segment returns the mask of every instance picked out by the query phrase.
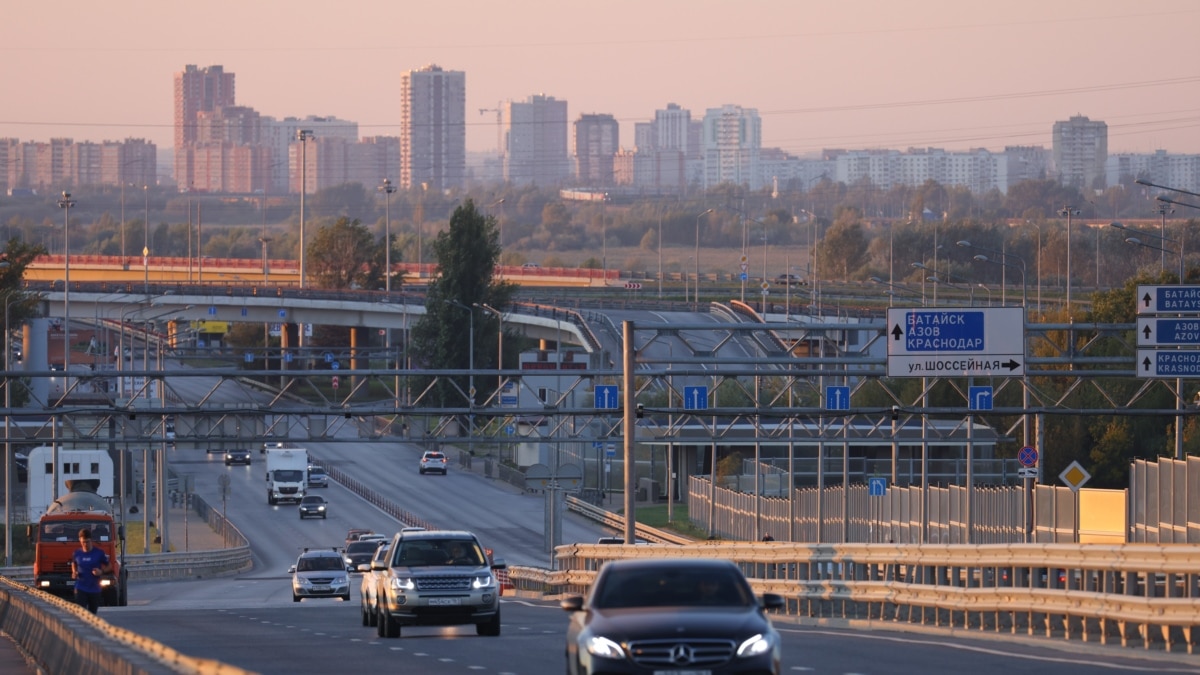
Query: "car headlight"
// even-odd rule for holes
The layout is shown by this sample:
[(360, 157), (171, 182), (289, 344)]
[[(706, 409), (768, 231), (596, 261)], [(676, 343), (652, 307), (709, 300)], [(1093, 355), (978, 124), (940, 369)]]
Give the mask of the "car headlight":
[(101, 587), (106, 587), (111, 586), (113, 582), (112, 581), (111, 579), (101, 579), (100, 584)]
[(308, 578), (303, 577), (294, 577), (294, 583), (299, 586), (307, 588), (312, 585)]
[(323, 511), (325, 510), (325, 506), (322, 505), (322, 506), (317, 507), (318, 512), (319, 511)]
[(771, 650), (772, 646), (771, 640), (766, 636), (762, 634), (758, 634), (746, 640), (739, 645), (737, 652), (737, 657), (750, 657), (760, 655)]
[(415, 590), (415, 584), (412, 578), (398, 577), (391, 580), (390, 583), (392, 589), (398, 591), (408, 591)]
[(341, 585), (348, 584), (348, 577), (344, 575), (340, 576), (334, 578), (333, 583), (335, 585)]
[(595, 636), (588, 639), (584, 647), (588, 653), (599, 658), (614, 659), (625, 659), (625, 651), (620, 644), (608, 638), (601, 636)]
[(489, 574), (473, 578), (472, 587), (474, 589), (482, 589), (494, 586), (494, 578)]

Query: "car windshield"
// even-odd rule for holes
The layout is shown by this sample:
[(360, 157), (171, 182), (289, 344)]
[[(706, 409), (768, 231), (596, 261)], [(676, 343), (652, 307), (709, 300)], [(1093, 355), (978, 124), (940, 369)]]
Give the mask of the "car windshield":
[(324, 468), (319, 467), (309, 467), (308, 471), (309, 471), (310, 476), (315, 475), (321, 475), (325, 474)]
[(308, 505), (319, 505), (324, 503), (323, 498), (319, 497), (305, 497), (302, 501), (303, 504)]
[(342, 561), (338, 558), (330, 556), (321, 556), (317, 557), (301, 558), (298, 562), (296, 570), (299, 572), (311, 571), (340, 570), (344, 569)]
[(393, 557), (393, 566), (412, 566), (447, 565), (480, 566), (484, 564), (482, 552), (474, 542), (463, 540), (421, 540), (401, 544)]
[(297, 469), (279, 469), (274, 471), (274, 480), (281, 482), (297, 482), (302, 480), (303, 472)]
[(354, 542), (348, 545), (345, 550), (347, 554), (369, 553), (373, 553), (379, 545), (379, 542), (375, 540), (370, 540), (368, 541), (364, 541)]
[(707, 606), (748, 607), (755, 601), (746, 584), (726, 569), (670, 569), (655, 568), (614, 570), (604, 576), (603, 583), (596, 589), (591, 606), (602, 609), (684, 606)]

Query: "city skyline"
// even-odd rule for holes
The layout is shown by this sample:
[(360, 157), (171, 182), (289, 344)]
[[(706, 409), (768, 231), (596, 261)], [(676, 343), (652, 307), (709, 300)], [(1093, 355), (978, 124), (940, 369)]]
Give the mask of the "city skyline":
[(172, 78), (185, 64), (220, 65), (237, 75), (237, 103), (277, 118), (328, 115), (358, 123), (361, 136), (398, 136), (401, 128), (401, 75), (434, 63), (466, 74), (467, 151), (494, 152), (497, 139), (494, 109), (539, 94), (567, 101), (570, 122), (588, 114), (610, 114), (620, 123), (622, 147), (632, 148), (634, 123), (652, 120), (656, 111), (675, 102), (698, 118), (708, 109), (731, 105), (756, 109), (762, 119), (763, 146), (807, 156), (826, 148), (989, 148), (1017, 145), (1050, 145), (1053, 124), (1079, 114), (1109, 124), (1109, 152), (1200, 153), (1200, 113), (1193, 36), (1200, 23), (1200, 4), (1171, 0), (1139, 6), (1107, 1), (1015, 2), (998, 7), (928, 0), (906, 3), (850, 2), (831, 7), (811, 2), (611, 2), (600, 8), (566, 7), (547, 1), (432, 7), (354, 0), (334, 11), (311, 2), (211, 3), (204, 12), (136, 0), (124, 0), (108, 7), (79, 5), (68, 12), (25, 3), (10, 10), (15, 20), (0, 61), (0, 84), (8, 95), (0, 119), (0, 136), (33, 142), (66, 137), (80, 142), (145, 138), (165, 149), (173, 146)]

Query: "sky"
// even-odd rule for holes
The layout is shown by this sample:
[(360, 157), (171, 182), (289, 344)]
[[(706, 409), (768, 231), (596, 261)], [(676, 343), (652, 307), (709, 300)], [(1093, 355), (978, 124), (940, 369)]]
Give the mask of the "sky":
[(701, 120), (706, 109), (731, 104), (757, 110), (762, 119), (763, 145), (806, 157), (827, 148), (983, 148), (998, 151), (1009, 145), (1051, 145), (1052, 124), (1079, 115), (1108, 123), (1108, 152), (1200, 154), (1200, 3), (1193, 0), (1008, 0), (1001, 2), (950, 0), (609, 0), (589, 3), (576, 0), (342, 0), (69, 1), (9, 3), (4, 12), (5, 38), (0, 44), (0, 136), (35, 142), (64, 137), (93, 142), (143, 137), (166, 149), (173, 145), (173, 76), (187, 65), (219, 65), (236, 74), (236, 101), (273, 117), (334, 116), (359, 123), (360, 136), (399, 135), (401, 73), (430, 64), (467, 73), (467, 151), (489, 151), (497, 148), (496, 107), (540, 93), (567, 101), (570, 121), (586, 113), (609, 113), (620, 122), (621, 147), (633, 148), (633, 123), (652, 120), (655, 111), (675, 102)]

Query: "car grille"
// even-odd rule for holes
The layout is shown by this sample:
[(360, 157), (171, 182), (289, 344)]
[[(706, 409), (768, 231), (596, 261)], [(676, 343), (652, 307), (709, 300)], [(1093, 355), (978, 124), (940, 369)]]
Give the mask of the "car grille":
[(278, 490), (280, 494), (294, 494), (297, 492), (297, 488), (293, 487), (282, 487)]
[(728, 662), (734, 655), (735, 646), (732, 641), (722, 640), (655, 640), (653, 641), (637, 641), (629, 643), (629, 651), (634, 662), (638, 665), (652, 667), (715, 667)]
[(416, 580), (416, 584), (419, 591), (467, 590), (470, 589), (473, 577), (467, 576), (432, 576), (430, 577), (421, 577)]
[(308, 579), (310, 583), (314, 584), (329, 585), (333, 583), (335, 577), (309, 577)]

